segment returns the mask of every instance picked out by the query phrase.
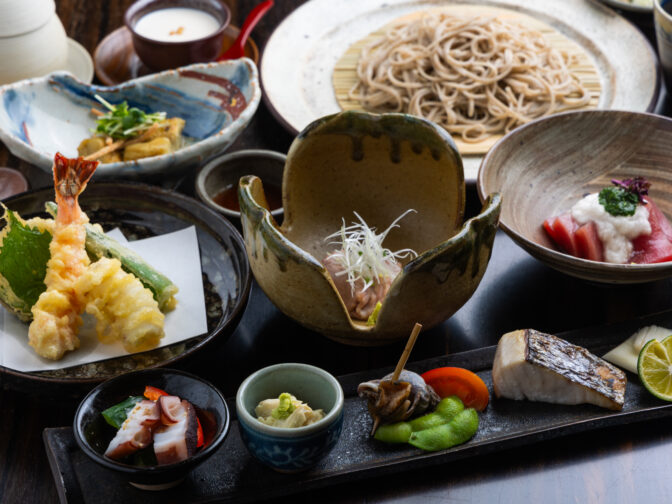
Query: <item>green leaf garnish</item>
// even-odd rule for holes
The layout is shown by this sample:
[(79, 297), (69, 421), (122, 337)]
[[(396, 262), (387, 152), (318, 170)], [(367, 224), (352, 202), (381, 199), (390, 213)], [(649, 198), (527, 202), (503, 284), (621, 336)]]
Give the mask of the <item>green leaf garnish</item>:
[(119, 429), (135, 406), (140, 401), (144, 399), (144, 397), (132, 396), (121, 402), (108, 408), (101, 413), (107, 423), (116, 429)]
[(606, 212), (614, 216), (631, 216), (635, 213), (639, 200), (639, 195), (626, 190), (621, 187), (608, 187), (601, 190), (598, 197), (599, 203), (604, 207)]
[[(32, 228), (19, 219), (14, 212), (7, 209), (4, 216), (7, 228), (0, 249), (0, 296), (3, 302), (25, 320), (31, 316), (31, 308), (46, 289), (44, 282), (48, 261), (50, 257), (49, 245), (51, 241), (51, 234), (46, 231), (41, 232), (36, 228)], [(8, 284), (11, 293), (6, 289)]]
[(272, 410), (271, 414), (273, 418), (281, 420), (289, 417), (289, 416), (296, 408), (292, 402), (290, 393), (281, 393), (279, 397), (279, 406)]
[(129, 107), (126, 100), (117, 105), (112, 105), (99, 95), (95, 95), (95, 98), (108, 109), (108, 112), (98, 118), (96, 122), (97, 126), (95, 132), (104, 134), (116, 139), (125, 139), (137, 136), (157, 122), (165, 120), (166, 116), (166, 112), (157, 112), (148, 114), (137, 108), (133, 107)]

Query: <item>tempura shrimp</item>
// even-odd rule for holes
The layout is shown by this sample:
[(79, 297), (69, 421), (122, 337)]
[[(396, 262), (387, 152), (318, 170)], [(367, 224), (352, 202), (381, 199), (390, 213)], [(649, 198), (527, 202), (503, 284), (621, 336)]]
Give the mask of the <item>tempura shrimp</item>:
[(99, 163), (95, 161), (85, 161), (81, 158), (75, 159), (67, 159), (58, 152), (54, 158), (53, 171), (56, 202), (58, 206), (58, 213), (55, 219), (50, 247), (51, 257), (47, 264), (47, 271), (44, 282), (47, 288), (32, 308), (33, 320), (29, 328), (29, 343), (41, 357), (57, 360), (62, 358), (65, 352), (73, 350), (79, 347), (78, 329), (82, 322), (80, 314), (84, 310), (76, 294), (74, 284), (84, 274), (90, 262), (84, 246), (86, 234), (85, 228), (88, 218), (78, 205), (78, 196), (85, 189), (86, 185)]

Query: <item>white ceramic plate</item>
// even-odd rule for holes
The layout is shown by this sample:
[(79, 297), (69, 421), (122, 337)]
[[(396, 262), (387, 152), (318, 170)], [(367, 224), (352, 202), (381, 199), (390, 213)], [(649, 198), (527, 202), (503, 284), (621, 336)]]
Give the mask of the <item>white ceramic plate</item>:
[(81, 81), (87, 83), (91, 83), (93, 78), (94, 70), (93, 62), (91, 56), (85, 48), (75, 40), (68, 38), (68, 55), (65, 69), (71, 73)]
[(614, 8), (632, 12), (641, 13), (652, 13), (653, 9), (653, 1), (648, 5), (642, 5), (634, 4), (625, 0), (600, 0), (604, 3)]
[[(636, 27), (602, 4), (583, 0), (527, 0), (518, 4), (510, 0), (474, 0), (470, 2), (426, 0), (311, 0), (294, 11), (276, 29), (266, 45), (261, 64), (261, 77), (264, 90), (264, 99), (281, 123), (295, 134), (317, 118), (340, 111), (331, 83), (333, 67), (342, 55), (353, 43), (366, 37), (369, 33), (403, 15), (420, 10), (459, 3), (481, 4), (512, 9), (539, 19), (578, 43), (592, 58), (600, 74), (602, 91), (598, 108), (638, 111), (651, 111), (655, 106), (659, 88), (657, 61), (652, 48)], [(482, 156), (464, 156), (465, 180), (474, 183)]]

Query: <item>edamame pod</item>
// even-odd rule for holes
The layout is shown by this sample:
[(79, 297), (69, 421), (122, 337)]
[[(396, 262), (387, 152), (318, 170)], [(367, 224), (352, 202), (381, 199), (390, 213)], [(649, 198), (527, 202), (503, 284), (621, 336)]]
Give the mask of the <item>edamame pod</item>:
[(467, 441), (476, 433), (479, 423), (478, 414), (474, 409), (470, 408), (459, 413), (448, 423), (427, 429), (412, 433), (409, 439), (410, 444), (426, 451), (437, 451), (446, 449), (463, 443)]
[(374, 437), (377, 440), (389, 443), (407, 443), (412, 433), (444, 424), (449, 422), (460, 412), (464, 410), (463, 402), (456, 396), (451, 396), (440, 401), (435, 411), (415, 419), (409, 422), (400, 422), (393, 424), (380, 426), (376, 431)]
[(379, 426), (375, 433), (374, 439), (388, 443), (407, 443), (412, 433), (411, 425), (407, 422), (398, 422), (398, 423)]

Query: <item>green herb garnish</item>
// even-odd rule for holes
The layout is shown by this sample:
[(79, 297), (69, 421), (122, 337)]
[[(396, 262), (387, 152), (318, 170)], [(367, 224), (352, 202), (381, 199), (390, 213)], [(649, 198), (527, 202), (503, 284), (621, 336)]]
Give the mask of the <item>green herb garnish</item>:
[(610, 182), (616, 186), (604, 188), (599, 194), (598, 201), (604, 207), (606, 212), (614, 216), (634, 216), (638, 203), (646, 204), (645, 195), (647, 195), (650, 184), (644, 177), (635, 177), (635, 178), (620, 180), (614, 179)]
[(95, 95), (95, 98), (108, 109), (108, 112), (98, 118), (96, 122), (97, 124), (96, 133), (101, 133), (116, 139), (126, 139), (136, 136), (156, 123), (165, 120), (166, 116), (166, 112), (157, 112), (148, 114), (137, 108), (133, 107), (129, 107), (126, 100), (117, 105), (113, 105), (108, 102), (99, 95)]
[(292, 402), (291, 395), (288, 393), (281, 393), (279, 397), (279, 406), (271, 411), (271, 416), (276, 419), (281, 420), (288, 418), (289, 416), (296, 408)]
[(601, 190), (598, 197), (599, 203), (605, 208), (606, 212), (614, 216), (629, 216), (634, 215), (639, 201), (637, 195), (619, 187), (608, 187)]
[(121, 427), (124, 422), (137, 403), (143, 400), (145, 397), (131, 396), (125, 400), (103, 411), (102, 415), (108, 424), (117, 429)]

